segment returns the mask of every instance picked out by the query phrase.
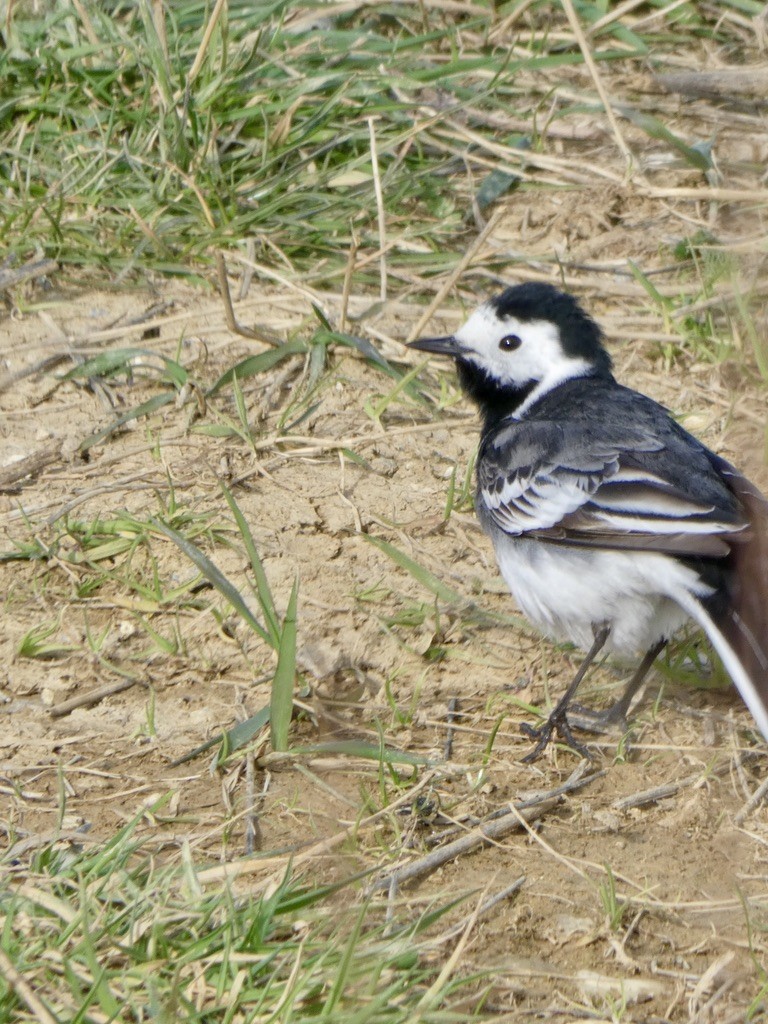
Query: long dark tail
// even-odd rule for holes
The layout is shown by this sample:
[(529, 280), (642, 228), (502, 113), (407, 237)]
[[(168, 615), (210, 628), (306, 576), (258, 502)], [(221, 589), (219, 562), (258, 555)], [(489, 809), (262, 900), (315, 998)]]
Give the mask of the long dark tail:
[(691, 605), (685, 609), (703, 627), (766, 739), (768, 740), (768, 502), (751, 482), (725, 460), (714, 457), (715, 466), (742, 506), (748, 525), (746, 530), (729, 538), (731, 549), (724, 578), (727, 593), (725, 601), (720, 594), (702, 601), (691, 596)]

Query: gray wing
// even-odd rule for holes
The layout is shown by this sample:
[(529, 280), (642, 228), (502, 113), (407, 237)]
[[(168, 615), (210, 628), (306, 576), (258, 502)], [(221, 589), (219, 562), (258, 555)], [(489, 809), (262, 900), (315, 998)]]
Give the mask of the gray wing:
[(532, 536), (554, 542), (592, 546), (649, 550), (699, 557), (728, 555), (731, 540), (747, 526), (736, 500), (718, 472), (707, 449), (670, 420), (660, 431), (622, 426), (609, 431), (600, 426), (540, 421), (507, 421), (483, 442), (478, 471), (478, 502), (482, 515), (507, 534)]

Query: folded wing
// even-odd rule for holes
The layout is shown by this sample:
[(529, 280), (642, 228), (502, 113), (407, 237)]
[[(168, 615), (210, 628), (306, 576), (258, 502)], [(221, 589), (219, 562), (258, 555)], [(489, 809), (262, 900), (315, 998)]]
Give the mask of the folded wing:
[(478, 500), (497, 527), (512, 535), (529, 535), (545, 541), (606, 548), (650, 550), (691, 557), (726, 557), (733, 540), (747, 525), (738, 501), (708, 458), (709, 452), (691, 439), (696, 446), (691, 452), (691, 488), (671, 481), (666, 473), (665, 440), (628, 427), (596, 438), (552, 421), (511, 422), (485, 441), (478, 482)]

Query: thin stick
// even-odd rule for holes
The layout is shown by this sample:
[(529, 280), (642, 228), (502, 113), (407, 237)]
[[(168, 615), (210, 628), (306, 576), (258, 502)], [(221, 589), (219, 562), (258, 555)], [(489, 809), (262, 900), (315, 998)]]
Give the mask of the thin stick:
[[(81, 0), (73, 0), (73, 4), (83, 25), (86, 34), (91, 45), (100, 49), (103, 45), (98, 35), (95, 31), (92, 23)], [(12, 2), (9, 7), (13, 6)]]
[(518, 819), (521, 826), (535, 842), (539, 844), (548, 854), (573, 873), (584, 879), (588, 877), (585, 871), (581, 869), (568, 857), (561, 854), (545, 840), (540, 836), (538, 832), (531, 828), (530, 821), (535, 817), (531, 814), (524, 815), (516, 809), (514, 805), (510, 805), (511, 813)]
[(536, 808), (525, 811), (518, 811), (511, 804), (507, 815), (494, 821), (483, 823), (462, 837), (413, 862), (385, 874), (371, 883), (367, 891), (370, 893), (390, 886), (393, 876), (397, 879), (398, 886), (429, 874), (451, 861), (485, 846), (493, 845), (510, 833), (526, 827), (529, 820), (536, 820), (542, 815), (560, 804), (559, 797), (539, 804)]
[(382, 302), (386, 302), (387, 294), (386, 243), (386, 226), (383, 199), (377, 154), (374, 124), (373, 118), (369, 117), (368, 122), (372, 168), (377, 210), (380, 250), (380, 298)]
[(446, 717), (447, 725), (446, 739), (443, 752), (444, 760), (448, 761), (452, 759), (453, 750), (454, 724), (457, 717), (458, 707), (458, 698), (454, 696), (450, 698)]
[(768, 778), (766, 778), (754, 792), (749, 799), (735, 815), (735, 823), (740, 825), (752, 811), (756, 808), (758, 804), (764, 800), (768, 791)]
[(52, 718), (62, 717), (81, 707), (94, 705), (108, 697), (131, 688), (142, 681), (137, 678), (120, 679), (114, 683), (103, 686), (72, 698), (50, 708), (49, 713)]
[[(731, 767), (731, 762), (727, 761), (715, 767), (693, 773), (676, 781), (668, 783), (635, 793), (623, 798), (615, 800), (611, 805), (612, 809), (622, 812), (673, 796), (682, 789), (704, 782), (709, 778), (717, 778), (727, 773)], [(738, 763), (742, 764), (752, 759), (752, 752), (746, 751), (739, 756)], [(757, 796), (757, 803), (762, 798), (754, 793), (753, 798)]]
[(231, 257), (246, 265), (250, 265), (254, 271), (262, 277), (276, 282), (290, 292), (294, 293), (324, 308), (320, 294), (316, 291), (295, 281), (281, 274), (268, 266), (250, 259), (238, 251), (232, 251)]
[(430, 987), (424, 994), (417, 1005), (417, 1011), (431, 1009), (433, 1002), (442, 991), (447, 983), (458, 963), (465, 948), (470, 935), (480, 915), (487, 887), (481, 897), (474, 911), (463, 929), (460, 939), (452, 953), (442, 968), (439, 974)]
[(36, 477), (45, 468), (61, 459), (63, 445), (61, 441), (56, 441), (47, 445), (43, 448), (13, 463), (8, 467), (0, 470), (0, 493), (14, 489), (14, 486), (27, 477)]
[(663, 188), (639, 185), (637, 194), (650, 198), (671, 199), (687, 199), (703, 202), (709, 202), (718, 200), (728, 202), (761, 202), (765, 200), (765, 191), (758, 189), (746, 189), (719, 187), (704, 187), (700, 188), (680, 187), (667, 187)]
[(695, 777), (689, 777), (678, 782), (667, 783), (641, 791), (615, 801), (612, 805), (612, 809), (623, 812), (638, 807), (657, 802), (675, 795), (682, 788), (701, 778), (701, 773), (697, 773)]
[(279, 347), (284, 344), (283, 340), (268, 328), (258, 325), (254, 328), (247, 327), (239, 323), (235, 315), (232, 303), (227, 274), (226, 264), (222, 253), (216, 252), (216, 263), (221, 297), (223, 301), (227, 326), (235, 333), (247, 338), (253, 339), (273, 347)]
[[(607, 770), (603, 769), (584, 777), (585, 772), (589, 766), (587, 761), (582, 760), (567, 781), (559, 786), (549, 790), (537, 792), (525, 799), (518, 801), (515, 806), (520, 810), (529, 810), (546, 802), (588, 785), (607, 774)], [(458, 824), (426, 838), (426, 845), (433, 846), (443, 842), (458, 832), (465, 832), (466, 822), (464, 826)], [(489, 821), (495, 820), (510, 813), (509, 805), (488, 814), (484, 820)], [(481, 824), (477, 818), (469, 821), (470, 825)]]
[(58, 263), (50, 258), (37, 261), (29, 262), (16, 269), (0, 269), (0, 291), (7, 290), (24, 281), (48, 275), (54, 273), (58, 268)]
[(612, 11), (608, 13), (589, 26), (586, 35), (593, 36), (599, 31), (615, 21), (620, 19), (634, 9), (644, 4), (647, 0), (625, 0), (625, 2), (620, 4)]
[(718, 98), (725, 97), (731, 100), (737, 96), (743, 97), (752, 102), (768, 97), (768, 68), (760, 68), (752, 66), (746, 69), (736, 68), (702, 71), (676, 71), (657, 75), (656, 80), (667, 91), (698, 98)]
[(628, 171), (634, 163), (634, 158), (622, 135), (609, 97), (596, 64), (592, 56), (591, 50), (571, 0), (562, 0), (562, 5), (580, 48), (586, 65), (589, 71), (612, 130), (618, 147), (625, 159)]
[[(417, 785), (403, 793), (399, 798), (378, 811), (358, 822), (353, 822), (333, 835), (314, 844), (300, 852), (292, 855), (290, 862), (294, 870), (306, 862), (319, 856), (327, 855), (346, 842), (351, 834), (374, 823), (387, 816), (399, 807), (412, 803), (415, 795), (433, 782), (435, 772), (427, 772)], [(269, 858), (248, 858), (200, 871), (197, 877), (200, 884), (218, 883), (222, 881), (233, 880), (245, 874), (253, 874), (274, 869), (282, 876), (289, 861), (286, 857), (271, 857)], [(260, 880), (250, 891), (255, 892), (268, 886), (275, 876), (271, 875)]]
[[(537, 816), (558, 805), (563, 794), (586, 785), (606, 774), (605, 769), (584, 777), (587, 762), (581, 762), (564, 784), (551, 790), (540, 792), (516, 804), (501, 808), (491, 814), (471, 833), (467, 833), (460, 839), (447, 845), (406, 867), (389, 873), (369, 887), (369, 891), (387, 886), (387, 878), (396, 877), (398, 885), (433, 870), (462, 853), (471, 852), (478, 847), (496, 841), (518, 827), (521, 814), (528, 820), (536, 820)], [(445, 836), (455, 833), (455, 828), (439, 834)]]
[(499, 207), (494, 214), (447, 278), (408, 335), (407, 341), (415, 340), (457, 280), (474, 258), (496, 226), (503, 212), (503, 208)]
[(344, 274), (341, 304), (341, 308), (339, 316), (339, 330), (342, 334), (347, 328), (347, 320), (348, 306), (351, 289), (352, 279), (356, 264), (356, 259), (358, 247), (357, 239), (353, 231), (352, 233), (349, 252)]
[[(477, 912), (478, 917), (483, 916), (491, 910), (499, 903), (515, 894), (526, 882), (526, 876), (522, 875), (515, 881), (484, 901), (480, 906)], [(439, 936), (437, 941), (442, 943), (451, 939), (460, 934), (465, 926), (464, 922), (460, 922), (445, 933)]]

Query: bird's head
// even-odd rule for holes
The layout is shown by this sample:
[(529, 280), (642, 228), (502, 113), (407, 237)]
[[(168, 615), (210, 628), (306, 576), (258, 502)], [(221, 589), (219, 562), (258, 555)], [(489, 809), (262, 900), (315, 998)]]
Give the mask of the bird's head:
[(453, 357), (456, 361), (463, 387), (482, 407), (503, 406), (512, 411), (525, 403), (526, 407), (552, 388), (574, 377), (610, 375), (611, 360), (602, 343), (601, 329), (574, 298), (545, 283), (527, 283), (511, 287), (481, 305), (453, 336), (421, 339), (410, 343), (412, 348)]

